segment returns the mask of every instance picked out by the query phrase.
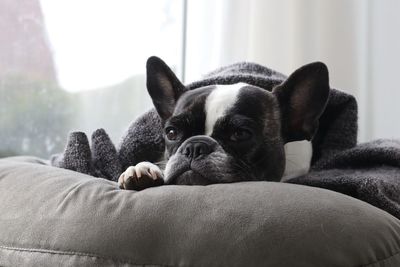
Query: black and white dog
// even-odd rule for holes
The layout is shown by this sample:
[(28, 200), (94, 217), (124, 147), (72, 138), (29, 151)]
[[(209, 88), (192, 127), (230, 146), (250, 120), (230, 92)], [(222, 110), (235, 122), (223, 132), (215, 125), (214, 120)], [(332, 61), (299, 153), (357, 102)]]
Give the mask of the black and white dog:
[[(290, 75), (283, 83), (275, 87), (271, 92), (258, 87), (243, 83), (228, 85), (214, 85), (188, 90), (178, 79), (167, 65), (158, 57), (150, 57), (147, 62), (147, 88), (163, 124), (166, 150), (165, 154), (166, 166), (164, 170), (149, 162), (142, 162), (127, 169), (120, 177), (118, 182), (121, 189), (135, 189), (135, 183), (141, 179), (163, 180), (167, 184), (201, 185), (256, 180), (280, 181), (285, 171), (285, 143), (302, 140), (311, 140), (317, 129), (319, 118), (324, 110), (329, 96), (329, 81), (327, 68), (323, 63), (317, 62), (303, 66)], [(308, 170), (311, 157), (298, 159), (306, 164)], [(307, 142), (307, 149), (311, 149), (311, 143)]]

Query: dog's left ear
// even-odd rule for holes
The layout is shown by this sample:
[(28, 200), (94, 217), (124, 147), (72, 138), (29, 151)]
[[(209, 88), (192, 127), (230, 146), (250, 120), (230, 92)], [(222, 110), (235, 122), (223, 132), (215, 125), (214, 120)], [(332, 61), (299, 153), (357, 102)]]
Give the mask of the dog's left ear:
[(185, 86), (182, 84), (173, 72), (164, 61), (157, 57), (153, 56), (147, 60), (146, 69), (147, 67), (147, 88), (150, 95), (152, 99), (154, 105), (159, 115), (163, 121), (167, 120), (168, 118), (172, 116), (176, 103), (178, 99), (186, 90)]
[(304, 66), (298, 69), (288, 77), (286, 81), (273, 89), (273, 93), (277, 97), (281, 109), (282, 123), (282, 132), (285, 142), (304, 140), (311, 140), (319, 126), (319, 119), (325, 108), (328, 100), (330, 88), (328, 70), (325, 64), (320, 62), (315, 62)]

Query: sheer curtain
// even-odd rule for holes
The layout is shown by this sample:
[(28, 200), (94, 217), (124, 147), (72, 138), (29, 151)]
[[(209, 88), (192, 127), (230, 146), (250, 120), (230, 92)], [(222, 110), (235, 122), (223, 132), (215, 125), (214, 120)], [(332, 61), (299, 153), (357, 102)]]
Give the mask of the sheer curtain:
[(287, 74), (304, 64), (314, 61), (322, 61), (326, 63), (330, 71), (331, 86), (348, 92), (356, 96), (359, 104), (360, 142), (380, 137), (400, 137), (400, 126), (396, 114), (400, 112), (400, 106), (396, 104), (400, 97), (397, 87), (396, 71), (400, 56), (400, 18), (395, 12), (400, 9), (400, 2), (393, 0), (378, 1), (350, 0), (323, 1), (317, 0), (251, 0), (247, 1), (237, 0), (206, 0), (200, 1), (188, 0), (187, 50), (186, 57), (186, 83), (196, 79), (207, 72), (219, 66), (245, 60), (260, 63)]

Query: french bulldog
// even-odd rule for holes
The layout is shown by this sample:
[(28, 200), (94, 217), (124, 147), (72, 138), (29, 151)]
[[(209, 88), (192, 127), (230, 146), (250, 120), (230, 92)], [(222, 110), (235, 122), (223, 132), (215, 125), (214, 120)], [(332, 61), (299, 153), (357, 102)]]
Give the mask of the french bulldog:
[[(288, 171), (286, 166), (285, 145), (295, 141), (305, 140), (311, 141), (319, 125), (319, 119), (326, 106), (330, 90), (327, 66), (320, 62), (311, 63), (296, 70), (281, 84), (275, 87), (271, 91), (244, 83), (224, 85), (212, 85), (190, 90), (184, 86), (169, 67), (158, 57), (150, 57), (147, 62), (147, 89), (156, 110), (162, 122), (165, 141), (165, 158), (159, 161), (166, 161), (165, 168), (161, 169), (158, 165), (148, 162), (141, 162), (126, 169), (118, 179), (119, 188), (137, 190), (141, 181), (145, 180), (158, 181), (147, 185), (173, 184), (184, 185), (204, 185), (218, 183), (227, 183), (243, 181), (280, 181)], [(308, 172), (311, 156), (298, 159)], [(306, 149), (311, 150), (311, 142), (307, 142)]]

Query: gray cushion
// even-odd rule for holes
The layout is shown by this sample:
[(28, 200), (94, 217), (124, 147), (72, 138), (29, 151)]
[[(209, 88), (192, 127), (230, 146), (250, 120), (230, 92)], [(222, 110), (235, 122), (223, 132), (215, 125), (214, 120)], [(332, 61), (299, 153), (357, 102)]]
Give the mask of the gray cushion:
[(221, 184), (206, 186), (164, 186), (139, 192), (118, 190), (116, 183), (65, 170), (39, 164), (40, 160), (32, 158), (10, 158), (0, 160), (0, 266), (108, 266), (112, 265), (125, 266), (147, 265), (192, 266), (400, 266), (400, 221), (387, 213), (359, 200), (334, 192), (321, 189), (289, 184), (266, 182), (246, 182), (234, 184)]

